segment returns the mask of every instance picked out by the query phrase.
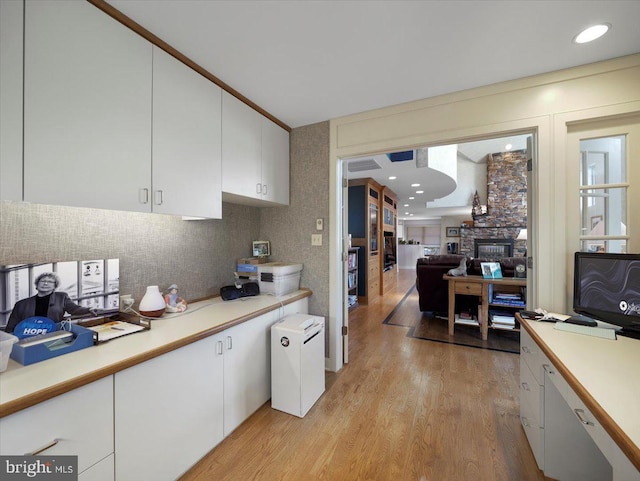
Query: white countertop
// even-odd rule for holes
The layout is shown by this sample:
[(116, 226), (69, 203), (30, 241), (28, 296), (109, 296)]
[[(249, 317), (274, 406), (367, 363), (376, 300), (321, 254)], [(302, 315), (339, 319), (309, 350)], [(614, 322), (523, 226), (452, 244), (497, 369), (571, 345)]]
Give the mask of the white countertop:
[(187, 311), (180, 314), (166, 314), (161, 318), (151, 321), (151, 329), (112, 340), (102, 344), (29, 365), (25, 367), (10, 358), (7, 370), (0, 374), (0, 417), (4, 416), (52, 397), (190, 343), (214, 334), (234, 325), (311, 295), (309, 290), (303, 289), (284, 296), (261, 295), (224, 302), (220, 297), (189, 304)]
[(562, 374), (570, 385), (628, 457), (636, 464), (640, 458), (640, 411), (638, 407), (640, 400), (640, 384), (638, 376), (640, 365), (640, 340), (619, 336), (615, 341), (590, 336), (555, 330), (553, 323), (530, 321), (524, 320), (523, 325)]

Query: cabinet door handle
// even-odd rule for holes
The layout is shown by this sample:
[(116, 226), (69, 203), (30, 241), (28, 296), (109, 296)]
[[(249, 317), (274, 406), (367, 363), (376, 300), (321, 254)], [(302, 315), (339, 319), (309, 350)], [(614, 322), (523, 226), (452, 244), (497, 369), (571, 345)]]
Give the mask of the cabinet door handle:
[(59, 443), (60, 439), (57, 438), (53, 439), (53, 440), (32, 452), (25, 453), (25, 456), (35, 456), (56, 445)]
[(262, 194), (262, 185), (263, 184), (260, 183), (256, 184), (256, 194)]
[(232, 350), (233, 346), (232, 345), (232, 338), (231, 336), (227, 336), (227, 350)]
[(218, 341), (217, 344), (217, 354), (219, 355), (223, 355), (223, 343), (222, 341)]
[(528, 383), (524, 382), (520, 384), (522, 385), (522, 386), (525, 391), (530, 391), (530, 389)]
[(140, 190), (139, 188), (139, 202), (143, 204), (147, 204), (149, 200), (149, 189), (145, 188), (141, 188)]
[(162, 205), (163, 203), (163, 190), (156, 190), (154, 196), (154, 204), (157, 205)]
[(556, 373), (552, 370), (549, 364), (543, 364), (542, 366), (545, 372), (546, 372), (551, 375)]
[(589, 421), (584, 417), (585, 413), (586, 412), (582, 409), (574, 409), (574, 411), (579, 420), (582, 424), (590, 426), (594, 426), (594, 422)]
[(522, 346), (521, 348), (524, 353), (526, 354), (530, 354), (531, 352), (529, 348), (527, 347), (529, 346)]
[(268, 184), (263, 184), (263, 189), (262, 193), (263, 195), (267, 195), (268, 194), (267, 185)]

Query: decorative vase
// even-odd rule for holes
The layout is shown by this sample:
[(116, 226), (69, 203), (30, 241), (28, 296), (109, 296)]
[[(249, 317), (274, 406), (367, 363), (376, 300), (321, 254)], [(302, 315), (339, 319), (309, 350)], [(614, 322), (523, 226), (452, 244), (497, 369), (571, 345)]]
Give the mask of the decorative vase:
[(139, 306), (140, 314), (146, 317), (160, 317), (165, 312), (166, 306), (164, 299), (161, 294), (158, 286), (147, 286), (145, 294), (141, 300)]

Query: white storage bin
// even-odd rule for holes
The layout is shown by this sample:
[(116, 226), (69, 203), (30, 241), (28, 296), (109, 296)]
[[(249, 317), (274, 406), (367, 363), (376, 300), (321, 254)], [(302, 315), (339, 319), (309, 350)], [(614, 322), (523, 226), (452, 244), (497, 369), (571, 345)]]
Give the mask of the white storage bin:
[(13, 348), (13, 344), (18, 341), (18, 337), (0, 330), (0, 373), (7, 369), (9, 357)]
[(282, 296), (299, 289), (302, 264), (296, 264), (277, 262), (258, 265), (258, 276), (260, 292), (266, 294), (272, 294), (276, 296)]

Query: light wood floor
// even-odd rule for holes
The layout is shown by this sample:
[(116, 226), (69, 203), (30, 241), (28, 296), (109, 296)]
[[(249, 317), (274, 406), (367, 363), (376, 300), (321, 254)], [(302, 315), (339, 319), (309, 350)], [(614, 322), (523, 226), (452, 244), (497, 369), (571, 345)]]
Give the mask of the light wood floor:
[(519, 374), (519, 355), (421, 340), (406, 337), (407, 328), (381, 324), (414, 283), (415, 271), (401, 269), (397, 290), (366, 306), (357, 307), (350, 316), (350, 362), (338, 373), (327, 373), (327, 390), (310, 412), (302, 419), (271, 409), (268, 402), (185, 475), (182, 481), (227, 480), (291, 480), (459, 481), (543, 481), (519, 422), (518, 386)]

